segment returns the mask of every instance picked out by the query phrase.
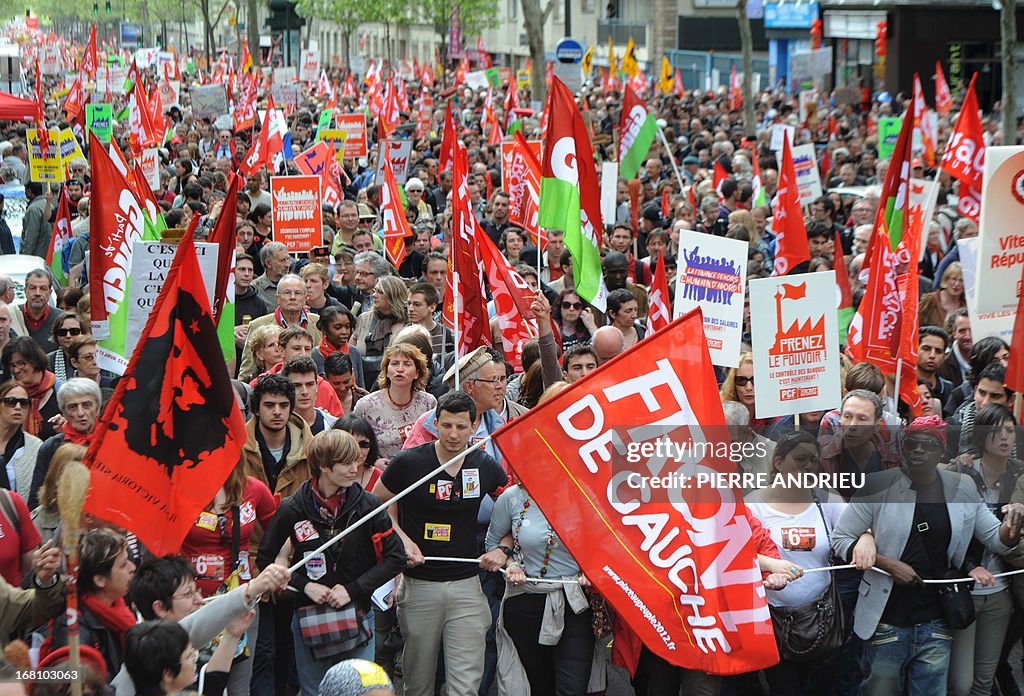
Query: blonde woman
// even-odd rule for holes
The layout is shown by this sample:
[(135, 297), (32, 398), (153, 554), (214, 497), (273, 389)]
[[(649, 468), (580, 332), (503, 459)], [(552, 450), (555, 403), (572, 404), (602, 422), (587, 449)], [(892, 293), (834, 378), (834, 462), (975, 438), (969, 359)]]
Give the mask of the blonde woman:
[(283, 360), (283, 350), (277, 341), (283, 329), (277, 325), (266, 325), (255, 329), (252, 333), (251, 338), (253, 349), (254, 365), (247, 373), (238, 375), (240, 380), (247, 383)]
[(919, 325), (944, 327), (948, 317), (960, 309), (966, 307), (962, 267), (959, 262), (952, 262), (944, 270), (940, 279), (939, 290), (928, 293), (921, 298), (919, 306)]
[(778, 419), (767, 418), (759, 419), (755, 417), (755, 393), (753, 355), (750, 351), (740, 355), (738, 367), (729, 369), (721, 387), (720, 394), (723, 403), (729, 401), (736, 401), (743, 405), (750, 412), (750, 428), (760, 435), (765, 435)]

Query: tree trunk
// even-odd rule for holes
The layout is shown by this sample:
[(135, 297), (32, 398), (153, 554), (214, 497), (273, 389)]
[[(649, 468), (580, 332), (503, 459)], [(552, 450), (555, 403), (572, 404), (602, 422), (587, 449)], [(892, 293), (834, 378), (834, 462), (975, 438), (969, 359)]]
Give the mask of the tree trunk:
[(526, 30), (531, 59), (531, 100), (538, 101), (543, 104), (546, 98), (546, 65), (544, 43), (544, 26), (554, 7), (555, 0), (549, 0), (543, 12), (540, 7), (540, 0), (521, 0), (521, 5), (523, 12), (523, 25)]
[(143, 45), (147, 47), (153, 45), (150, 41), (151, 35), (151, 27), (147, 0), (141, 0), (139, 5), (140, 19), (143, 31)]
[(1001, 0), (1001, 41), (1002, 63), (1002, 145), (1007, 146), (1017, 145), (1017, 126), (1016, 105), (1017, 87), (1016, 83), (1017, 73), (1016, 45), (1017, 41), (1016, 28), (1016, 0)]
[(202, 0), (200, 7), (203, 19), (204, 50), (206, 59), (206, 67), (209, 72), (212, 65), (211, 52), (212, 48), (210, 19), (209, 12), (209, 0)]
[(247, 40), (254, 70), (260, 68), (262, 61), (262, 56), (259, 39), (258, 14), (258, 0), (247, 0), (247, 15), (246, 26)]
[(743, 131), (746, 136), (756, 136), (756, 127), (754, 114), (752, 52), (752, 39), (751, 28), (747, 8), (747, 0), (738, 0), (737, 8), (742, 55), (743, 79), (742, 91), (743, 113)]

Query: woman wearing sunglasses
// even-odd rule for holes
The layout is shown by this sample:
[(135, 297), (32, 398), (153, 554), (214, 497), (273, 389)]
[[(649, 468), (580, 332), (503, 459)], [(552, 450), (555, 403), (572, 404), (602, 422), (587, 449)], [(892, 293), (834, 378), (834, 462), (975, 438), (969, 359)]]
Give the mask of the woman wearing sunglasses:
[(360, 464), (362, 468), (358, 483), (366, 490), (371, 490), (379, 478), (387, 461), (381, 457), (376, 435), (370, 423), (362, 417), (349, 413), (335, 422), (333, 429), (347, 432), (354, 437), (360, 449), (361, 460)]
[(594, 317), (594, 313), (590, 306), (570, 287), (561, 291), (558, 299), (552, 307), (552, 316), (560, 331), (563, 353), (574, 345), (588, 342), (597, 328)]
[(721, 386), (720, 395), (723, 402), (734, 401), (741, 403), (750, 412), (750, 428), (759, 435), (763, 435), (780, 419), (759, 419), (755, 417), (755, 396), (753, 354), (749, 351), (740, 355), (738, 367), (729, 369)]
[(24, 499), (28, 500), (38, 450), (42, 443), (40, 439), (23, 431), (26, 414), (32, 406), (27, 390), (19, 383), (12, 380), (0, 384), (0, 452), (3, 458), (0, 468), (0, 487), (16, 492)]
[(59, 382), (63, 382), (77, 374), (71, 364), (68, 352), (71, 341), (76, 337), (85, 333), (81, 320), (75, 312), (67, 311), (57, 316), (52, 328), (52, 340), (59, 347), (47, 355), (49, 370), (53, 372)]

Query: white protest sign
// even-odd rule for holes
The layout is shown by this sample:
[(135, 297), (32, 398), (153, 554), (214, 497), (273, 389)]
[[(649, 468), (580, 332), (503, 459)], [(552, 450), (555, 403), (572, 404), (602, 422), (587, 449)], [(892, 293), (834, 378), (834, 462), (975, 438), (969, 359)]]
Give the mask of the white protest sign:
[(838, 324), (835, 297), (835, 277), (833, 273), (810, 273), (754, 280), (750, 284), (750, 313), (755, 382), (755, 413), (757, 418), (767, 418), (811, 411), (826, 411), (839, 406), (841, 399), (839, 364)]
[(616, 219), (617, 197), (618, 163), (611, 161), (606, 161), (601, 164), (601, 181), (600, 185), (601, 207), (601, 215), (606, 225), (614, 223)]
[(822, 186), (813, 144), (805, 144), (797, 146), (793, 146), (791, 150), (796, 178), (800, 194), (800, 206), (807, 206), (823, 195)]
[(1017, 307), (1024, 260), (1024, 147), (988, 147), (986, 152), (978, 242), (977, 277), (985, 280), (976, 285), (975, 301), (977, 316), (984, 321), (1002, 318), (1012, 326)]
[(749, 245), (742, 241), (684, 230), (680, 232), (673, 317), (676, 318), (697, 307), (702, 308), (705, 337), (713, 364), (728, 367), (738, 367), (742, 337), (744, 293)]
[(156, 191), (159, 187), (160, 161), (159, 150), (156, 148), (150, 148), (143, 151), (140, 165), (146, 180), (152, 190)]
[(193, 113), (196, 118), (205, 118), (214, 119), (223, 114), (228, 113), (227, 95), (224, 84), (211, 84), (191, 88), (191, 100)]
[(474, 90), (485, 90), (491, 85), (488, 78), (484, 71), (469, 71), (466, 72), (464, 81), (466, 86)]
[[(136, 241), (133, 246), (133, 254), (131, 262), (131, 274), (132, 282), (129, 288), (129, 300), (125, 339), (125, 355), (130, 356), (134, 350), (164, 282), (166, 275), (170, 268), (178, 245), (149, 241)], [(218, 245), (214, 243), (196, 242), (195, 247), (201, 273), (206, 287), (208, 299), (212, 306), (216, 280), (218, 257)]]
[(1011, 339), (1014, 326), (1015, 312), (990, 312), (982, 316), (978, 315), (976, 304), (976, 294), (978, 283), (978, 265), (979, 239), (975, 238), (960, 239), (957, 244), (963, 275), (965, 297), (969, 313), (973, 341), (978, 341), (986, 337), (995, 336), (1012, 345)]
[(770, 150), (777, 152), (781, 152), (784, 146), (784, 142), (783, 138), (788, 138), (792, 147), (795, 142), (795, 126), (780, 124), (774, 124), (771, 129)]
[(297, 78), (296, 68), (292, 65), (287, 67), (276, 67), (273, 71), (273, 81), (275, 84), (279, 83), (294, 82)]
[(298, 104), (300, 93), (300, 85), (294, 82), (282, 83), (275, 82), (271, 88), (271, 92), (275, 105), (280, 106), (290, 105), (294, 106)]
[(319, 79), (320, 67), (318, 51), (311, 49), (303, 51), (301, 58), (302, 60), (301, 64), (300, 79), (302, 81), (313, 83)]
[[(921, 179), (911, 178), (910, 183), (910, 205), (908, 214), (910, 221), (910, 230), (919, 230), (923, 240), (927, 241), (929, 223), (932, 218), (932, 214), (937, 198), (939, 186), (937, 181), (933, 179)], [(927, 249), (927, 244), (921, 244), (920, 260), (924, 260)]]
[[(397, 184), (402, 185), (405, 183), (408, 176), (409, 162), (412, 146), (412, 140), (392, 140), (388, 142), (389, 148), (388, 155)], [(382, 175), (383, 161), (378, 161), (375, 177), (375, 181), (378, 185), (383, 184), (383, 173)]]

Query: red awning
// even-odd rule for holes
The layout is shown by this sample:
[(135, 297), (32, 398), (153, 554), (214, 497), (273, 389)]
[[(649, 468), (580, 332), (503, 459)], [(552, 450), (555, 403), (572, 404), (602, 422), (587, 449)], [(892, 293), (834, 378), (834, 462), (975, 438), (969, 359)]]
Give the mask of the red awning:
[(35, 102), (31, 100), (21, 98), (5, 92), (0, 92), (0, 120), (8, 120), (33, 121), (35, 114)]

